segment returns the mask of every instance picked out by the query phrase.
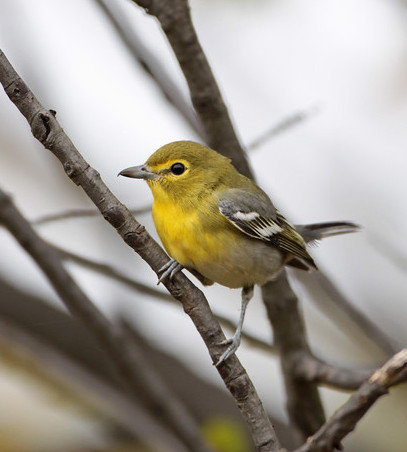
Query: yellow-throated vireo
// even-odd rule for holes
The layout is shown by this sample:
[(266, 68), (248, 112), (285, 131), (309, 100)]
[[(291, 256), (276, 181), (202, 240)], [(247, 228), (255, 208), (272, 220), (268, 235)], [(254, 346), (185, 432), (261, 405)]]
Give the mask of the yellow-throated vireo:
[(238, 172), (228, 158), (205, 146), (191, 141), (179, 141), (165, 145), (152, 154), (145, 164), (125, 169), (118, 174), (128, 177), (146, 180), (154, 195), (153, 216), (157, 231), (164, 246), (172, 259), (161, 269), (162, 273), (159, 283), (185, 267), (206, 285), (216, 283), (232, 288), (242, 288), (242, 299), (240, 317), (235, 335), (227, 342), (229, 346), (218, 361), (217, 366), (236, 351), (239, 345), (246, 307), (253, 294), (254, 284), (262, 285), (276, 277), (285, 265), (307, 270), (317, 267), (306, 249), (306, 243), (329, 236), (356, 231), (359, 226), (348, 222), (335, 222), (296, 226), (291, 225), (274, 206), (267, 194), (251, 180)]

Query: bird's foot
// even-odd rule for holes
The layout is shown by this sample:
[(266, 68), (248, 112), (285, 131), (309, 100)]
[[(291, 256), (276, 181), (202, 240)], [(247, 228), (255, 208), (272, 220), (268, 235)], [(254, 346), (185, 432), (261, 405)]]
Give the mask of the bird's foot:
[(158, 273), (159, 273), (163, 272), (161, 276), (159, 278), (157, 284), (158, 285), (164, 281), (168, 276), (170, 280), (171, 280), (176, 273), (183, 269), (183, 265), (174, 259), (172, 259), (166, 263), (163, 267), (159, 269)]
[(227, 359), (233, 354), (235, 353), (239, 346), (241, 341), (241, 334), (237, 332), (232, 338), (226, 340), (221, 342), (221, 345), (229, 345), (229, 346), (221, 356), (215, 365), (217, 367)]

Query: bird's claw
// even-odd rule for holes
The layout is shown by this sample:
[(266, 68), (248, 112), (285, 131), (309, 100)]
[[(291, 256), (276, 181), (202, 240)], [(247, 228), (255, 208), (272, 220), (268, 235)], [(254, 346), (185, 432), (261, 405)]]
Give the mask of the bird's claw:
[(227, 359), (233, 354), (235, 353), (239, 346), (241, 341), (241, 337), (240, 334), (236, 334), (232, 337), (233, 338), (227, 339), (221, 342), (221, 345), (228, 345), (229, 343), (229, 346), (221, 356), (215, 365), (217, 367)]
[(183, 265), (174, 259), (172, 259), (166, 263), (163, 267), (159, 269), (158, 273), (159, 273), (163, 272), (161, 276), (159, 278), (157, 284), (158, 285), (164, 281), (168, 276), (170, 280), (171, 280), (175, 274), (179, 271), (183, 269)]

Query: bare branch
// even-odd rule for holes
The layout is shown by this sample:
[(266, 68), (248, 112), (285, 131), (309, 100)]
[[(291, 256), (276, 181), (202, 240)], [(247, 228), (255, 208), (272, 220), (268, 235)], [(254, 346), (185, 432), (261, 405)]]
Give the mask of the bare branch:
[(273, 327), (274, 335), (274, 343), (279, 351), (287, 396), (287, 408), (290, 418), (300, 433), (309, 435), (316, 431), (324, 422), (324, 412), (315, 381), (307, 381), (296, 376), (296, 366), (302, 357), (311, 355), (306, 338), (305, 326), (298, 308), (298, 299), (292, 291), (289, 297), (287, 292), (289, 287), (285, 273), (277, 280), (269, 283), (261, 288), (269, 319)]
[(208, 144), (213, 148), (230, 158), (238, 170), (248, 176), (252, 175), (242, 147), (235, 133), (220, 91), (206, 57), (200, 44), (193, 25), (187, 0), (153, 0), (132, 0), (137, 4), (142, 7), (150, 14), (157, 18), (177, 58), (189, 87), (192, 102), (199, 116), (204, 127)]
[(380, 384), (385, 387), (388, 388), (399, 382), (400, 376), (406, 372), (407, 368), (407, 349), (403, 349), (387, 361), (382, 367), (375, 371), (369, 379), (369, 382), (376, 383)]
[[(37, 226), (59, 221), (63, 221), (67, 219), (77, 218), (96, 217), (100, 218), (100, 212), (95, 209), (73, 209), (69, 210), (66, 210), (62, 212), (42, 216), (30, 222)], [(151, 206), (146, 207), (138, 209), (131, 209), (130, 212), (134, 215), (138, 215), (146, 213), (151, 211)]]
[[(83, 189), (101, 212), (105, 219), (113, 226), (126, 242), (130, 246), (145, 260), (156, 273), (168, 261), (168, 257), (161, 248), (149, 235), (143, 226), (139, 224), (124, 205), (120, 203), (104, 183), (99, 174), (85, 161), (56, 120), (54, 113), (47, 110), (41, 105), (5, 57), (4, 53), (0, 51), (0, 81), (9, 97), (31, 125), (33, 135), (60, 160), (68, 176)], [(273, 428), (251, 381), (235, 355), (217, 369), (235, 400), (249, 427), (257, 452), (279, 451), (279, 443)], [(182, 303), (184, 310), (191, 318), (209, 350), (213, 362), (217, 362), (225, 349), (222, 341), (226, 340), (219, 324), (212, 314), (207, 301), (200, 290), (195, 287), (183, 273), (177, 273), (172, 280), (166, 280), (164, 284), (171, 294)]]
[(285, 118), (274, 125), (253, 141), (247, 145), (248, 152), (254, 151), (263, 144), (267, 141), (282, 133), (292, 129), (292, 128), (301, 124), (305, 121), (313, 117), (321, 112), (321, 108), (320, 104), (316, 104), (306, 109), (298, 111)]
[(336, 389), (353, 390), (357, 389), (371, 374), (371, 370), (346, 369), (328, 364), (312, 355), (302, 354), (299, 359), (295, 368), (295, 374), (297, 378), (315, 382), (330, 386)]
[(330, 452), (336, 449), (342, 449), (341, 440), (354, 429), (356, 425), (368, 410), (376, 401), (380, 397), (388, 393), (388, 388), (397, 381), (400, 375), (406, 371), (407, 367), (407, 349), (404, 349), (395, 355), (371, 376), (350, 398), (347, 403), (337, 410), (331, 418), (312, 436), (308, 439), (306, 443), (294, 452)]
[[(390, 262), (403, 272), (407, 272), (407, 259), (406, 250), (405, 246), (402, 246), (390, 237), (387, 237), (385, 233), (377, 233), (370, 231), (367, 236), (370, 244), (373, 247), (385, 257)], [(389, 227), (393, 227), (390, 224)]]
[(366, 336), (379, 346), (388, 356), (393, 355), (396, 351), (396, 346), (389, 336), (378, 326), (372, 321), (349, 300), (326, 274), (326, 273), (321, 270), (312, 274), (311, 277), (318, 282), (318, 283), (329, 296), (335, 304), (337, 306), (343, 311), (365, 332)]
[(189, 99), (180, 88), (176, 82), (171, 79), (170, 75), (159, 59), (148, 49), (144, 45), (134, 28), (129, 22), (126, 15), (120, 10), (119, 6), (105, 0), (96, 0), (97, 3), (108, 18), (132, 56), (153, 79), (164, 96), (179, 112), (187, 122), (192, 129), (201, 137), (204, 133), (202, 127)]

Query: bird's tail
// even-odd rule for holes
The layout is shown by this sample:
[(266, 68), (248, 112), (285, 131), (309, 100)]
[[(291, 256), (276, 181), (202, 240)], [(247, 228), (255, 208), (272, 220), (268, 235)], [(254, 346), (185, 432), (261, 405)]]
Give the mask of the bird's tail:
[(305, 242), (310, 243), (314, 242), (327, 237), (349, 233), (356, 232), (360, 230), (361, 226), (351, 222), (341, 222), (330, 222), (316, 223), (305, 225), (296, 225), (295, 228), (300, 235), (304, 238)]

